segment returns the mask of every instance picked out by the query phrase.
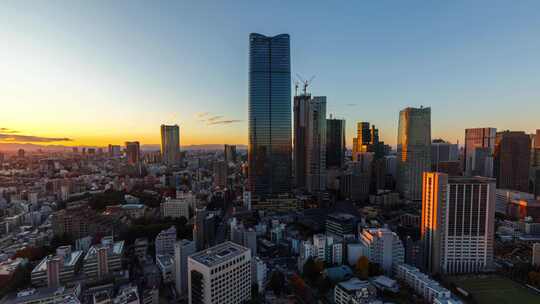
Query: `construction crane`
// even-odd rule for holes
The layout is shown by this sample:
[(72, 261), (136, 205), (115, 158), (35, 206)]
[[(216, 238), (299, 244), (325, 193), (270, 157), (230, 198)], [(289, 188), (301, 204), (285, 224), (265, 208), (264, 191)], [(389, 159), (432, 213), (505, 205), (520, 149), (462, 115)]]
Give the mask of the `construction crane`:
[[(307, 88), (312, 82), (315, 78), (315, 75), (314, 75), (308, 80), (307, 81), (302, 78), (302, 76), (297, 73), (296, 75), (297, 77), (303, 85), (303, 94), (306, 95), (307, 95)], [(298, 82), (296, 82), (295, 87), (295, 95), (298, 88)]]

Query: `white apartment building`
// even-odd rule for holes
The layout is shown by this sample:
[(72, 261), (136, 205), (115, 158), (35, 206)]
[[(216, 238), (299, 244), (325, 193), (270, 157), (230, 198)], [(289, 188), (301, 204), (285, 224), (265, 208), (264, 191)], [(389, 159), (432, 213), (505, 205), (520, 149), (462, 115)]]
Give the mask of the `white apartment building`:
[(261, 292), (264, 290), (267, 279), (267, 272), (268, 270), (266, 265), (263, 260), (256, 256), (252, 259), (252, 282), (258, 285), (258, 291)]
[(423, 176), (423, 186), (424, 190), (422, 204), (421, 237), (422, 241), (426, 268), (430, 273), (442, 273), (446, 274), (478, 272), (488, 270), (492, 267), (493, 261), (495, 205), (495, 179), (483, 177), (457, 177), (435, 172), (425, 172)]
[(232, 242), (228, 241), (194, 254), (188, 257), (188, 286), (189, 304), (242, 303), (247, 300), (251, 299), (251, 253), (249, 249)]
[(312, 241), (303, 241), (300, 246), (300, 255), (299, 266), (301, 270), (303, 266), (307, 259), (312, 258), (321, 260), (333, 264), (341, 265), (343, 262), (343, 254), (344, 248), (343, 243), (337, 241), (334, 237), (323, 234), (314, 234)]
[(124, 241), (114, 242), (111, 237), (104, 237), (99, 245), (92, 246), (84, 257), (84, 261), (83, 270), (88, 280), (97, 280), (102, 278), (111, 273), (112, 273), (122, 270), (122, 260), (124, 252)]
[(367, 256), (371, 262), (378, 263), (386, 274), (391, 274), (393, 265), (404, 263), (404, 247), (397, 234), (386, 228), (370, 228), (363, 230), (360, 236), (360, 240), (362, 244), (367, 250)]
[(70, 246), (61, 246), (56, 249), (56, 255), (43, 258), (37, 266), (31, 271), (31, 279), (32, 285), (42, 287), (42, 286), (53, 287), (58, 287), (62, 284), (67, 283), (72, 281), (82, 261), (83, 251), (72, 251)]
[(376, 297), (376, 288), (369, 282), (360, 280), (355, 277), (347, 281), (341, 282), (335, 286), (334, 291), (334, 300), (335, 304), (349, 304), (372, 303), (376, 303), (374, 301)]
[(184, 217), (188, 220), (190, 219), (189, 212), (191, 204), (190, 200), (184, 199), (174, 199), (168, 198), (160, 205), (161, 217), (168, 217), (177, 218)]
[(156, 236), (155, 243), (155, 256), (162, 255), (170, 255), (170, 256), (174, 255), (174, 246), (176, 242), (176, 229), (173, 225), (170, 228), (162, 231)]
[(462, 302), (456, 299), (449, 290), (443, 287), (436, 281), (432, 279), (426, 274), (422, 273), (418, 268), (405, 264), (399, 264), (394, 267), (395, 269), (396, 277), (404, 281), (409, 286), (430, 303), (453, 304), (461, 304)]

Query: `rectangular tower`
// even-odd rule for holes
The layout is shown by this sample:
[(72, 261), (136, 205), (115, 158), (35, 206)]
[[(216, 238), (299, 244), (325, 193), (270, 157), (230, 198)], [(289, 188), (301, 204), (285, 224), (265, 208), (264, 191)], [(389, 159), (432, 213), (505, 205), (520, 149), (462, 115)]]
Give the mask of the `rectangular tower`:
[(398, 129), (397, 152), (397, 189), (405, 198), (416, 201), (421, 200), (422, 194), (422, 176), (423, 172), (430, 171), (431, 167), (431, 111), (429, 107), (425, 108), (406, 108), (400, 112)]
[(471, 128), (465, 130), (465, 139), (464, 156), (465, 158), (464, 163), (465, 175), (470, 176), (477, 176), (493, 177), (493, 157), (496, 133), (496, 128)]
[(202, 251), (188, 257), (188, 284), (189, 304), (235, 303), (244, 303), (251, 299), (251, 253), (249, 249), (229, 241), (228, 241)]
[(515, 190), (525, 192), (529, 192), (529, 179), (531, 144), (530, 137), (524, 132), (508, 131), (498, 132), (496, 137), (494, 157), (494, 170), (498, 188)]
[(268, 37), (254, 32), (250, 35), (249, 68), (249, 105), (248, 178), (250, 191), (257, 196), (268, 196), (290, 192), (292, 164), (291, 155), (292, 150), (291, 117), (291, 87), (290, 64), (290, 39), (288, 34), (283, 34), (272, 37)]
[(176, 165), (180, 163), (180, 142), (179, 125), (161, 125), (161, 148), (162, 162), (167, 165)]
[(296, 186), (311, 192), (323, 191), (326, 187), (326, 97), (322, 96), (311, 97), (311, 95), (306, 94), (294, 97), (294, 102), (295, 158), (294, 157), (295, 169)]
[(331, 118), (326, 120), (327, 126), (326, 151), (326, 160), (327, 168), (342, 168), (344, 164), (346, 146), (345, 148), (345, 119), (333, 119)]
[(492, 266), (493, 258), (495, 199), (495, 179), (483, 177), (449, 177), (446, 173), (427, 172), (423, 173), (423, 191), (421, 229), (421, 237), (423, 249), (424, 265), (429, 272), (450, 274), (457, 273), (472, 273), (487, 270)]

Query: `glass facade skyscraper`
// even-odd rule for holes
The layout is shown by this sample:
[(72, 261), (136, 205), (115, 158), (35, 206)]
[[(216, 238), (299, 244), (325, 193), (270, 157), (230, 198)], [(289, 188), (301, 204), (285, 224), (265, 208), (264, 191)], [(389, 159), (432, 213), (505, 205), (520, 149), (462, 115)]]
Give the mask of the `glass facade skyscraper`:
[(415, 201), (421, 200), (422, 194), (422, 173), (431, 171), (431, 112), (430, 108), (425, 108), (406, 108), (400, 111), (398, 130), (397, 151), (397, 189), (405, 198)]
[(174, 165), (179, 164), (180, 160), (180, 142), (179, 125), (161, 125), (161, 152), (163, 163), (170, 165)]
[(344, 166), (345, 154), (345, 119), (335, 119), (331, 118), (327, 120), (326, 159), (327, 167), (341, 168)]
[(249, 188), (255, 195), (262, 196), (284, 193), (290, 191), (292, 163), (291, 107), (290, 43), (289, 34), (283, 34), (272, 37), (268, 37), (260, 34), (252, 33), (250, 37), (249, 72), (249, 145), (248, 149), (249, 177)]

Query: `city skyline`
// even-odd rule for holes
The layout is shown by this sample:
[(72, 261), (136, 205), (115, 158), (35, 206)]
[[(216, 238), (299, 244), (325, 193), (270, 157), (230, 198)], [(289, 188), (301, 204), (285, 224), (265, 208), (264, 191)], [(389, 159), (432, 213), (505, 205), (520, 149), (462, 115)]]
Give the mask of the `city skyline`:
[[(405, 107), (430, 106), (433, 111), (432, 137), (463, 143), (464, 129), (485, 126), (530, 132), (534, 130), (534, 113), (540, 112), (540, 104), (534, 88), (540, 75), (534, 55), (540, 47), (534, 38), (540, 21), (534, 18), (534, 2), (511, 5), (457, 2), (449, 4), (429, 4), (415, 9), (407, 5), (369, 4), (363, 3), (340, 7), (327, 7), (315, 4), (304, 10), (305, 4), (289, 4), (282, 14), (276, 15), (277, 8), (267, 4), (238, 3), (230, 6), (161, 3), (150, 7), (146, 5), (63, 3), (56, 6), (35, 3), (35, 12), (25, 11), (25, 5), (13, 3), (0, 10), (2, 26), (0, 36), (10, 47), (0, 51), (0, 62), (6, 68), (0, 71), (0, 91), (7, 106), (0, 114), (0, 143), (13, 141), (72, 146), (103, 146), (137, 140), (142, 144), (160, 144), (160, 124), (178, 124), (182, 130), (182, 144), (248, 144), (247, 86), (248, 46), (245, 37), (251, 32), (273, 35), (288, 33), (291, 37), (291, 73), (317, 77), (310, 87), (314, 95), (329, 96), (328, 113), (347, 120), (346, 144), (350, 149), (357, 121), (370, 121), (380, 129), (381, 140), (395, 147), (397, 136), (396, 114)], [(298, 23), (302, 15), (337, 17), (335, 24), (305, 27)], [(253, 16), (236, 16), (244, 9), (251, 9)], [(273, 21), (261, 26), (260, 19), (274, 17)], [(211, 21), (210, 25), (201, 24), (201, 20)], [(201, 14), (218, 18), (199, 18)], [(127, 7), (125, 15), (117, 13)], [(127, 35), (133, 29), (137, 35)], [(211, 46), (219, 42), (220, 49)], [(153, 14), (162, 16), (157, 21)]]

